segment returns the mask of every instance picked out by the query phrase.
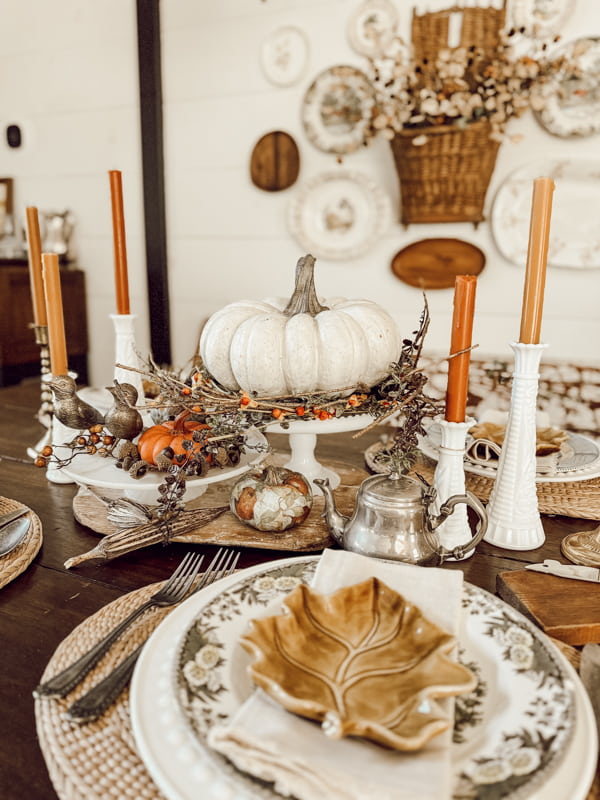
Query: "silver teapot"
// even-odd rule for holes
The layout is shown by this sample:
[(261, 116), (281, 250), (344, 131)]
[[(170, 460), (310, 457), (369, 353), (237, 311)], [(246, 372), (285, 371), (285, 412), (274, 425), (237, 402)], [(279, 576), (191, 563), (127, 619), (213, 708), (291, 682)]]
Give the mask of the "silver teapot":
[[(430, 508), (437, 494), (434, 488), (407, 476), (392, 473), (388, 475), (374, 475), (364, 480), (358, 490), (355, 509), (351, 518), (341, 514), (336, 509), (333, 495), (327, 479), (315, 479), (314, 483), (319, 486), (325, 497), (325, 510), (323, 514), (332, 535), (344, 548), (364, 555), (426, 566), (437, 566), (449, 558), (460, 560), (482, 540), (487, 528), (487, 514), (481, 502), (470, 493), (452, 496), (440, 506), (439, 515), (432, 514)], [(441, 545), (437, 529), (459, 503), (464, 503), (473, 508), (479, 518), (476, 531), (469, 542), (449, 550)]]

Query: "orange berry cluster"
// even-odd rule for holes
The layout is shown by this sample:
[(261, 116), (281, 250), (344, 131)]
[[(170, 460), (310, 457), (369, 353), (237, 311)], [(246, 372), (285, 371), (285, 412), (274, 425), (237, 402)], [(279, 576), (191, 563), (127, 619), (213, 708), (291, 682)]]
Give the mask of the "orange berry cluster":
[[(105, 457), (110, 454), (112, 447), (115, 443), (115, 437), (105, 433), (102, 425), (98, 424), (89, 428), (87, 432), (79, 435), (71, 444), (74, 453), (79, 452), (84, 452), (91, 455), (98, 454)], [(42, 467), (46, 467), (53, 453), (53, 449), (50, 445), (46, 445), (39, 453), (34, 462), (35, 466)]]

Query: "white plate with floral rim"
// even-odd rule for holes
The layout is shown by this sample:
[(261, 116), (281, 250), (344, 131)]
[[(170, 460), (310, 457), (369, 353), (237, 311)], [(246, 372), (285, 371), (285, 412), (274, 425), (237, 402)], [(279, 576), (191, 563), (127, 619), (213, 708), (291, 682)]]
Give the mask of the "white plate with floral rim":
[[(463, 604), (465, 612), (460, 658), (479, 677), (476, 689), (456, 703), (453, 752), (455, 784), (453, 797), (489, 800), (507, 796), (532, 800), (583, 800), (594, 776), (597, 752), (597, 739), (592, 707), (575, 671), (542, 633), (514, 609), (484, 590), (465, 584)], [(283, 597), (299, 583), (311, 581), (318, 557), (310, 556), (283, 560), (248, 568), (198, 593), (172, 612), (154, 633), (139, 659), (130, 692), (133, 733), (141, 756), (161, 791), (171, 800), (234, 798), (280, 798), (269, 785), (240, 772), (206, 745), (206, 734), (211, 724), (225, 722), (253, 691), (246, 669), (249, 658), (237, 641), (251, 618), (279, 613)]]
[(527, 261), (531, 204), (534, 179), (541, 175), (554, 179), (556, 186), (553, 199), (552, 222), (548, 253), (548, 265), (552, 267), (584, 269), (589, 268), (600, 268), (600, 229), (598, 225), (596, 212), (600, 174), (600, 160), (548, 159), (535, 161), (517, 169), (502, 183), (495, 196), (491, 214), (491, 227), (497, 247), (506, 259), (524, 268)]
[[(600, 476), (600, 449), (594, 441), (585, 436), (568, 431), (566, 441), (556, 459), (555, 472), (544, 472), (540, 470), (544, 459), (538, 459), (538, 471), (536, 475), (536, 483), (563, 483), (590, 479)], [(427, 434), (419, 438), (419, 450), (433, 460), (438, 461), (441, 442), (441, 428), (434, 422), (427, 429)], [(497, 473), (498, 461), (490, 459), (487, 463), (475, 462), (466, 454), (463, 462), (465, 471), (479, 476), (494, 479)], [(467, 433), (466, 442), (467, 450), (474, 440), (471, 435)], [(373, 445), (368, 457), (371, 462), (377, 451)]]
[(307, 137), (314, 146), (325, 152), (341, 155), (353, 152), (361, 146), (365, 139), (365, 131), (371, 121), (371, 113), (374, 103), (374, 89), (367, 75), (356, 67), (348, 65), (338, 65), (325, 70), (318, 75), (308, 89), (304, 97), (301, 115), (302, 123)]
[(525, 27), (525, 35), (540, 38), (548, 37), (560, 32), (564, 24), (573, 12), (575, 5), (575, 0), (511, 0), (508, 7), (509, 26), (519, 29)]
[(293, 26), (284, 26), (270, 33), (261, 46), (260, 59), (263, 71), (268, 80), (275, 85), (284, 87), (292, 85), (298, 81), (304, 73), (308, 58), (308, 40), (303, 31)]
[(393, 42), (398, 22), (397, 10), (389, 0), (364, 0), (352, 13), (347, 24), (347, 37), (352, 48), (358, 53), (365, 56), (374, 57), (382, 55)]
[(335, 170), (318, 174), (304, 184), (293, 197), (288, 208), (288, 227), (294, 237), (305, 250), (318, 258), (333, 260), (357, 258), (371, 247), (386, 231), (391, 221), (391, 203), (386, 193), (368, 176), (357, 171)]
[(559, 52), (566, 55), (570, 62), (575, 63), (579, 68), (579, 75), (573, 74), (572, 70), (566, 70), (561, 76), (557, 76), (544, 91), (544, 107), (534, 113), (540, 123), (549, 133), (562, 138), (578, 136), (590, 136), (600, 131), (600, 38), (592, 37), (583, 37), (565, 45)]

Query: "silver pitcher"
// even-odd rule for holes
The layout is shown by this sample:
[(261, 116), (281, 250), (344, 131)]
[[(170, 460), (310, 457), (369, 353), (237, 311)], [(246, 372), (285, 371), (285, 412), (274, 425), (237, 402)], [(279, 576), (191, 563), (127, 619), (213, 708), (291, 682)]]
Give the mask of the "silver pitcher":
[[(319, 486), (325, 497), (325, 510), (323, 514), (332, 535), (344, 548), (364, 555), (426, 566), (437, 566), (449, 558), (461, 559), (481, 541), (487, 529), (487, 514), (481, 502), (469, 492), (463, 495), (454, 495), (441, 505), (439, 515), (433, 515), (429, 509), (436, 495), (435, 488), (407, 476), (393, 473), (389, 475), (374, 475), (364, 480), (359, 489), (356, 500), (356, 507), (351, 518), (337, 512), (332, 492), (327, 479), (315, 479), (314, 483)], [(441, 545), (436, 530), (460, 502), (473, 508), (478, 517), (477, 529), (470, 541), (451, 550), (446, 549)]]

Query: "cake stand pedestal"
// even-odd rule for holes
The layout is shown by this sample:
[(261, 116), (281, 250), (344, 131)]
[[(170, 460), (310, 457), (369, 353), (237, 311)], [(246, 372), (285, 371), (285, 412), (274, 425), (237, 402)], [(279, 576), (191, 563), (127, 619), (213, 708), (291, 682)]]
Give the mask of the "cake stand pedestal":
[(288, 434), (291, 456), (284, 466), (288, 469), (301, 473), (312, 483), (317, 478), (322, 479), (327, 478), (333, 490), (340, 484), (340, 476), (334, 471), (320, 463), (315, 455), (318, 434), (330, 434), (362, 430), (374, 420), (370, 414), (359, 414), (350, 416), (334, 418), (327, 420), (291, 420), (285, 429), (281, 424), (277, 423), (268, 426), (266, 433)]

